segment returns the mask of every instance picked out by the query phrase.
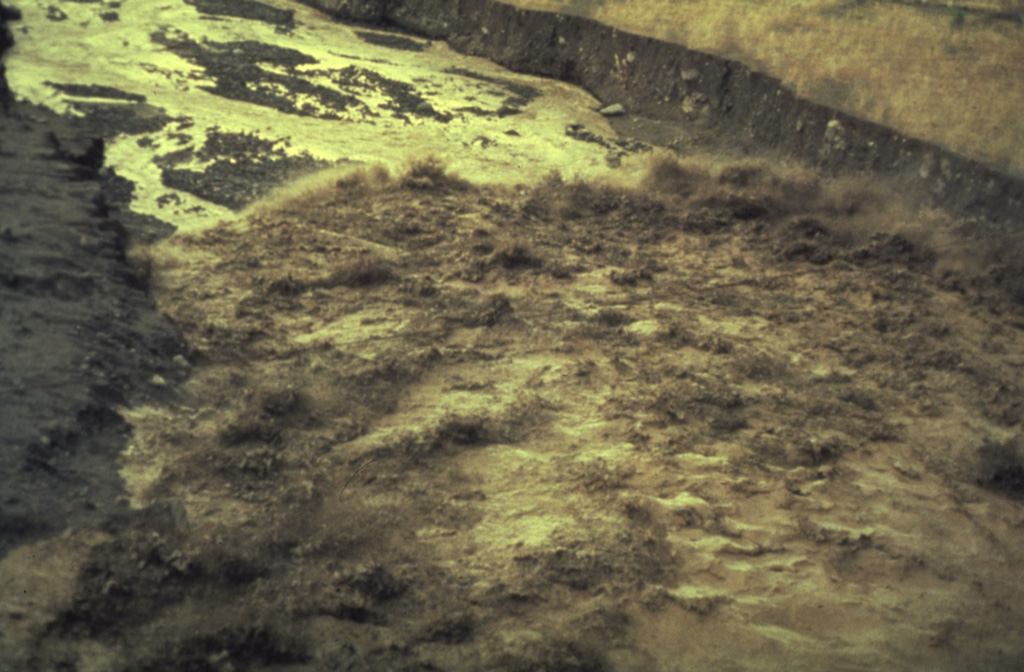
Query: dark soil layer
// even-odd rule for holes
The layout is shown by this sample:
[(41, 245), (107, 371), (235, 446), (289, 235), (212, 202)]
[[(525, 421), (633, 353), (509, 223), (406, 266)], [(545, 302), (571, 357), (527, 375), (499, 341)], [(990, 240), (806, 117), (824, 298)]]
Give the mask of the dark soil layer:
[[(102, 177), (103, 143), (83, 128), (40, 109), (7, 101), (0, 119), (0, 330), (0, 556), (18, 543), (82, 525), (105, 526), (128, 514), (114, 458), (123, 450), (126, 425), (114, 409), (142, 388), (157, 389), (147, 383), (158, 373), (167, 381), (184, 372), (171, 361), (182, 349), (177, 331), (160, 315), (124, 260), (127, 232), (116, 211), (119, 183), (110, 175), (108, 194)], [(135, 217), (131, 222), (146, 227), (152, 223)]]
[(920, 191), (931, 203), (1015, 226), (1024, 221), (1024, 181), (888, 128), (800, 98), (773, 77), (755, 71), (741, 63), (688, 49), (684, 46), (620, 31), (586, 18), (520, 9), (495, 0), (468, 2), (456, 0), (302, 0), (343, 20), (391, 23), (436, 39), (445, 39), (459, 51), (485, 57), (518, 71), (558, 78), (586, 88), (604, 101), (623, 103), (630, 114), (714, 129), (719, 134), (740, 135), (755, 146), (774, 148), (812, 162), (828, 173), (859, 171), (899, 176), (908, 188)]

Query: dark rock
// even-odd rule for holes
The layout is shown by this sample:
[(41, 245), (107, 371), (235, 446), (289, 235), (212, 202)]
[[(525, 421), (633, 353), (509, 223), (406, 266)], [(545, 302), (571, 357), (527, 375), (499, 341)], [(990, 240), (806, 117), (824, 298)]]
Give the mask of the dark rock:
[[(13, 36), (7, 25), (9, 21), (20, 20), (21, 14), (19, 10), (15, 8), (8, 7), (0, 3), (0, 56), (14, 44)], [(9, 109), (10, 105), (13, 101), (7, 82), (3, 65), (0, 61), (0, 108), (5, 114)]]
[(128, 92), (109, 86), (90, 84), (66, 83), (57, 83), (46, 81), (47, 85), (70, 96), (89, 98), (104, 98), (114, 100), (121, 100), (133, 102), (146, 102), (145, 96)]
[(103, 163), (104, 157), (104, 143), (102, 138), (62, 135), (62, 137), (51, 131), (46, 134), (47, 140), (52, 144), (56, 158), (82, 166), (91, 174), (96, 174)]
[(375, 24), (384, 23), (386, 19), (388, 1), (384, 0), (316, 0), (306, 3), (318, 8), (343, 21), (351, 21)]
[[(20, 9), (13, 7), (6, 6), (2, 3), (0, 3), (0, 21), (5, 22), (21, 20), (22, 16)], [(0, 47), (1, 50), (6, 47)]]

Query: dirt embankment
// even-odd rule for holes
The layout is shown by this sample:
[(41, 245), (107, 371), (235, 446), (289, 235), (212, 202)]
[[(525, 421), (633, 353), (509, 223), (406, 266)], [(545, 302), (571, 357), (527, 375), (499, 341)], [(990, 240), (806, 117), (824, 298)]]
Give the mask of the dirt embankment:
[[(103, 143), (82, 127), (43, 110), (14, 103), (2, 83), (5, 98), (0, 117), (0, 295), (0, 509), (0, 556), (17, 544), (81, 526), (102, 526), (130, 515), (115, 461), (124, 447), (127, 425), (114, 410), (140, 390), (152, 389), (153, 376), (159, 374), (169, 383), (185, 372), (171, 361), (183, 349), (178, 332), (163, 318), (124, 260), (129, 235), (116, 213), (117, 184), (102, 179)], [(6, 48), (13, 44), (5, 24), (0, 29), (0, 45)], [(0, 6), (4, 24), (18, 13)]]
[(387, 22), (432, 37), (448, 40), (455, 48), (493, 60), (515, 70), (559, 78), (586, 88), (604, 101), (623, 103), (631, 114), (682, 123), (686, 144), (694, 139), (718, 144), (725, 135), (733, 145), (775, 148), (812, 163), (829, 172), (869, 172), (900, 180), (903, 188), (917, 193), (933, 204), (1015, 226), (1024, 221), (1024, 182), (937, 146), (796, 96), (777, 79), (756, 71), (742, 63), (693, 50), (680, 45), (621, 31), (581, 17), (521, 9), (496, 0), (468, 3), (451, 0), (303, 0), (344, 20)]

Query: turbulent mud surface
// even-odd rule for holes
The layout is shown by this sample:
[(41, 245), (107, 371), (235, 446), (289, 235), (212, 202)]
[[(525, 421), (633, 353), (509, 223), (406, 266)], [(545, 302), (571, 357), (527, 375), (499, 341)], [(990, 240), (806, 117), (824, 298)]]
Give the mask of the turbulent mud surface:
[(363, 173), (202, 233), (178, 236), (132, 253), (160, 307), (185, 334), (193, 374), (171, 402), (125, 409), (135, 434), (121, 467), (136, 506), (159, 504), (173, 513), (162, 526), (147, 524), (114, 534), (86, 532), (15, 550), (0, 566), (9, 604), (3, 616), (4, 657), (18, 669), (205, 670), (360, 670), (1019, 669), (1024, 485), (1022, 314), (1019, 278), (989, 253), (986, 270), (951, 264), (933, 238), (892, 232), (902, 213), (880, 208), (873, 194), (821, 184), (810, 175), (747, 163), (716, 168), (664, 161), (638, 189), (548, 179), (533, 187), (475, 186), (427, 162), (398, 178)]

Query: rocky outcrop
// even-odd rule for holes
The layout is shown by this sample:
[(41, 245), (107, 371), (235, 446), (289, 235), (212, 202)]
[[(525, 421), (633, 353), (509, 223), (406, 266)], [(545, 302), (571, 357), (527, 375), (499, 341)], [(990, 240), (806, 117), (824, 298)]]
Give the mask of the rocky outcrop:
[(342, 20), (388, 23), (436, 39), (445, 39), (458, 50), (490, 59), (516, 71), (558, 78), (585, 88), (605, 102), (622, 104), (632, 114), (691, 123), (711, 124), (725, 133), (742, 134), (760, 146), (774, 148), (814, 163), (825, 173), (868, 171), (902, 180), (907, 188), (925, 191), (935, 205), (1005, 223), (1024, 225), (1024, 181), (925, 141), (796, 96), (776, 78), (754, 70), (742, 63), (689, 49), (684, 46), (621, 31), (586, 18), (523, 9), (495, 0), (302, 0)]
[(20, 11), (15, 8), (8, 7), (0, 3), (0, 54), (6, 52), (14, 43), (12, 34), (7, 24), (10, 21), (20, 19)]

